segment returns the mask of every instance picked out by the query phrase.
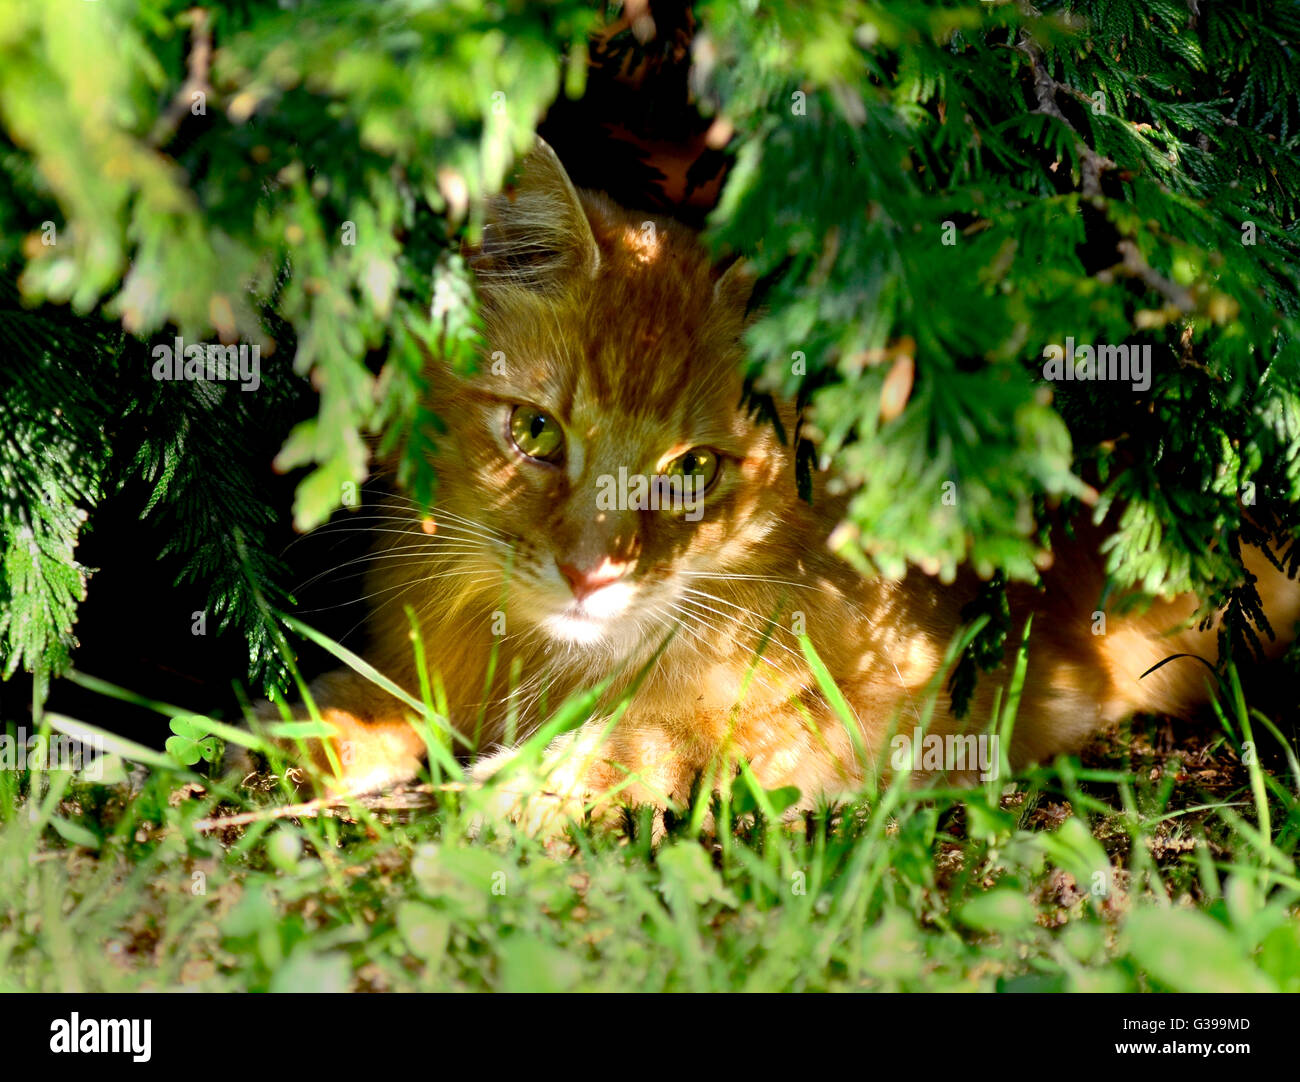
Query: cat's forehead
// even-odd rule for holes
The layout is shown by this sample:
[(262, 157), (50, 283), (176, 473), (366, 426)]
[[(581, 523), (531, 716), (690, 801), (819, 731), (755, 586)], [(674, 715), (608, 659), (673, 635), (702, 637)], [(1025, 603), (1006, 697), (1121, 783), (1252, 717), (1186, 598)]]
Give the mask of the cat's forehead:
[(565, 422), (608, 431), (612, 418), (625, 418), (629, 433), (661, 426), (681, 433), (732, 426), (740, 401), (741, 335), (749, 289), (744, 275), (719, 272), (697, 234), (676, 222), (622, 209), (602, 196), (575, 191), (549, 148), (540, 145), (530, 156), (513, 194), (494, 200), (492, 221), (474, 265), (483, 291), (487, 345), (492, 357), (489, 394), (529, 402), (556, 414)]
[(669, 267), (656, 274), (619, 273), (612, 267), (572, 295), (546, 298), (522, 297), (488, 321), (488, 346), (503, 362), (498, 368), (514, 395), (553, 410), (568, 420), (608, 413), (680, 426), (732, 413), (739, 404), (739, 321), (733, 314), (720, 312), (714, 303), (710, 277), (684, 274)]
[(729, 386), (737, 380), (736, 343), (719, 334), (709, 303), (711, 282), (698, 283), (704, 295), (692, 292), (689, 281), (633, 280), (612, 276), (592, 291), (580, 328), (583, 362), (570, 375), (576, 405), (590, 402), (616, 404), (626, 411), (667, 418), (691, 411), (692, 403), (708, 403), (711, 409), (718, 398), (735, 398)]

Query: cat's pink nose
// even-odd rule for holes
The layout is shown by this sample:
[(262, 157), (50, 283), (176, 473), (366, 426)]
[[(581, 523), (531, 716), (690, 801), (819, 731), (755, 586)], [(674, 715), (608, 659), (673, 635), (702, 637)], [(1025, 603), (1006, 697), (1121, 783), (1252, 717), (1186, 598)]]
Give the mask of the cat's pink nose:
[(614, 561), (607, 557), (598, 564), (588, 569), (580, 569), (571, 564), (557, 562), (557, 567), (569, 584), (576, 599), (581, 600), (597, 590), (623, 577), (631, 564), (625, 561)]

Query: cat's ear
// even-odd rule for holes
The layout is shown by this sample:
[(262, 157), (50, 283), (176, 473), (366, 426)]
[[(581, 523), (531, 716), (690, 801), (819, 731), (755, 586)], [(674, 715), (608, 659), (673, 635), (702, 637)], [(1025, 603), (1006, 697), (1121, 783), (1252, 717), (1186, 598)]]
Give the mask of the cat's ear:
[(743, 258), (738, 258), (723, 272), (714, 285), (714, 304), (723, 308), (732, 310), (742, 314), (746, 313), (756, 282), (756, 277), (752, 268)]
[(470, 261), (484, 288), (511, 287), (543, 292), (559, 287), (572, 276), (593, 277), (601, 265), (600, 251), (590, 223), (577, 192), (552, 148), (539, 137), (531, 151), (524, 157), (513, 185), (490, 201), (482, 246)]

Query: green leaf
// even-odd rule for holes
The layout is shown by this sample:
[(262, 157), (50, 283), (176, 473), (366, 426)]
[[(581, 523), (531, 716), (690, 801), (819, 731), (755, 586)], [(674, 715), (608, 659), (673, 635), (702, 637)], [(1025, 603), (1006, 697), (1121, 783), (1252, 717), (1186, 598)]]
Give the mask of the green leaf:
[(403, 901), (398, 908), (396, 918), (397, 927), (410, 951), (432, 969), (437, 967), (443, 958), (450, 934), (451, 922), (447, 914), (419, 901)]
[(1277, 990), (1274, 982), (1253, 965), (1246, 950), (1225, 928), (1203, 913), (1194, 909), (1149, 909), (1136, 910), (1126, 921), (1123, 931), (1126, 951), (1142, 972), (1158, 985), (1169, 990), (1183, 992), (1264, 992)]
[(219, 754), (218, 741), (210, 735), (202, 723), (204, 720), (201, 716), (172, 718), (168, 725), (174, 735), (165, 740), (165, 749), (179, 764), (187, 766), (197, 764), (201, 759), (210, 763), (216, 762)]
[(516, 933), (505, 939), (500, 948), (500, 956), (502, 975), (502, 990), (506, 992), (562, 992), (574, 989), (582, 977), (582, 965), (579, 959), (569, 952), (535, 938)]
[(965, 903), (958, 912), (958, 919), (964, 924), (978, 931), (989, 932), (1010, 932), (1029, 930), (1034, 926), (1035, 912), (1032, 904), (1022, 891), (1004, 888), (996, 888)]
[(674, 908), (685, 907), (692, 908), (716, 901), (729, 908), (736, 908), (739, 904), (737, 898), (723, 883), (719, 874), (712, 864), (708, 855), (698, 842), (686, 840), (667, 847), (658, 854), (657, 864), (663, 875), (662, 890)]
[(52, 816), (49, 823), (62, 838), (75, 845), (94, 850), (99, 850), (101, 843), (101, 838), (95, 832), (80, 824), (58, 816)]
[(286, 963), (276, 971), (268, 989), (275, 993), (342, 993), (350, 990), (351, 966), (346, 956), (336, 953), (318, 953), (299, 943)]

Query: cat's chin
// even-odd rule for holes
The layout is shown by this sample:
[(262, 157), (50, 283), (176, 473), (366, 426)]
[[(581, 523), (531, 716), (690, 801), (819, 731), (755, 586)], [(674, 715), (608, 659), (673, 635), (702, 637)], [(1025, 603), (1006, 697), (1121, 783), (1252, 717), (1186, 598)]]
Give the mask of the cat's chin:
[(578, 646), (614, 648), (630, 644), (623, 641), (635, 637), (635, 629), (626, 617), (634, 591), (625, 584), (614, 584), (597, 591), (581, 601), (572, 600), (544, 616), (540, 622), (544, 630), (555, 640), (569, 645)]
[(544, 628), (552, 638), (564, 643), (574, 645), (594, 646), (606, 643), (611, 637), (611, 622), (603, 619), (596, 619), (579, 615), (556, 614), (547, 618), (543, 622)]
[(645, 645), (635, 621), (624, 619), (597, 619), (557, 614), (544, 619), (542, 627), (556, 645), (591, 659), (599, 658), (608, 661), (625, 658), (635, 653)]

